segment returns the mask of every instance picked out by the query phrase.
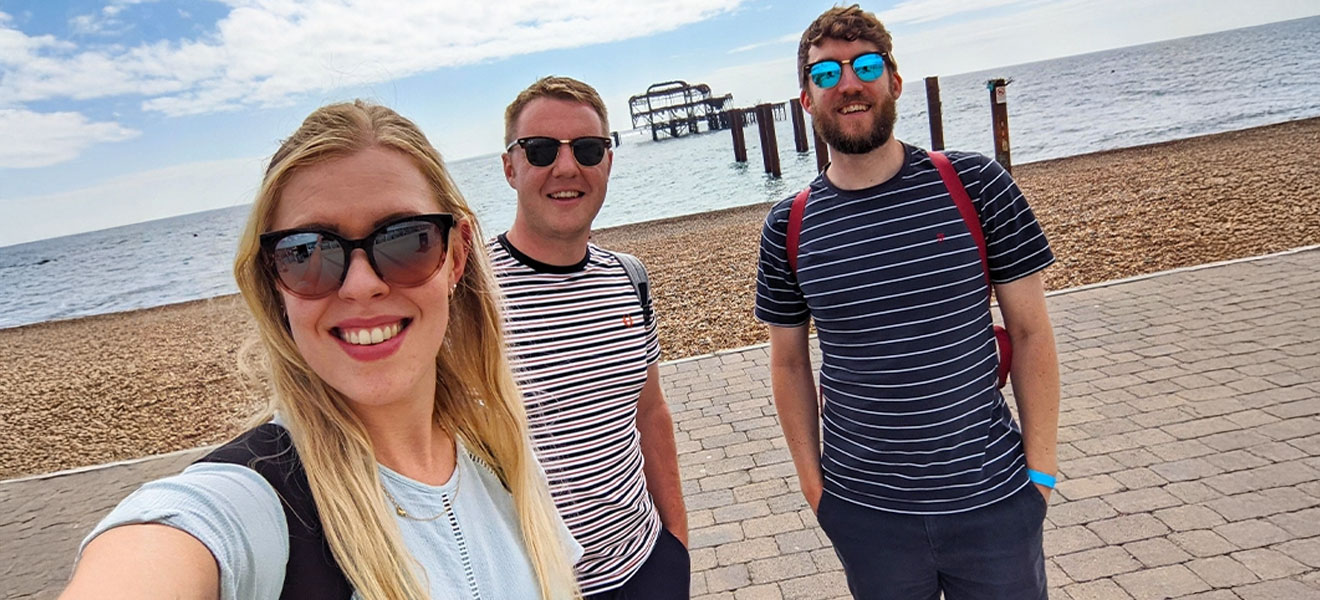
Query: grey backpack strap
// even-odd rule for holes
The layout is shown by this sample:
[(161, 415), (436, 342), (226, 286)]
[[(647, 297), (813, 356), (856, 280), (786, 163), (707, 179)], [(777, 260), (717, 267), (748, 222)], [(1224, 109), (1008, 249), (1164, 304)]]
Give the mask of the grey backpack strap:
[(633, 255), (621, 252), (610, 251), (617, 258), (624, 269), (639, 299), (642, 309), (644, 322), (649, 330), (653, 319), (651, 307), (651, 301), (649, 293), (649, 279), (643, 263)]

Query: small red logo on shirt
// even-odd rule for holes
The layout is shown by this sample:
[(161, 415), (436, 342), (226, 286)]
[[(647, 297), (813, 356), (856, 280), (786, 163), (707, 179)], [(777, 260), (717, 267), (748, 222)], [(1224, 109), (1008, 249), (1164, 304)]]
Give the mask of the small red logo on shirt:
[(625, 327), (632, 327), (634, 323), (634, 318), (630, 315), (625, 315), (622, 319)]
[(937, 242), (943, 242), (944, 240), (944, 234), (942, 233), (938, 233), (937, 236)]

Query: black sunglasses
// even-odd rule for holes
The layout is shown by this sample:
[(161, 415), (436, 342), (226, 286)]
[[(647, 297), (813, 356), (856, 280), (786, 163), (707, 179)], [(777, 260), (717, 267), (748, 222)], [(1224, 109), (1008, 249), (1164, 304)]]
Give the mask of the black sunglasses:
[(439, 213), (407, 216), (385, 223), (363, 238), (351, 240), (330, 231), (313, 228), (298, 228), (265, 233), (260, 236), (262, 255), (279, 285), (293, 295), (309, 299), (324, 297), (338, 289), (345, 279), (353, 251), (360, 248), (365, 252), (370, 265), (377, 276), (387, 284), (408, 287), (422, 284), (441, 268), (447, 254), (448, 235), (455, 222), (454, 215)]
[(611, 147), (611, 139), (599, 136), (586, 136), (568, 140), (563, 140), (542, 136), (531, 136), (517, 139), (506, 147), (506, 151), (510, 151), (516, 146), (521, 146), (524, 150), (528, 161), (532, 166), (543, 167), (552, 165), (558, 155), (560, 145), (569, 144), (578, 163), (588, 167), (598, 165), (603, 159), (607, 149)]

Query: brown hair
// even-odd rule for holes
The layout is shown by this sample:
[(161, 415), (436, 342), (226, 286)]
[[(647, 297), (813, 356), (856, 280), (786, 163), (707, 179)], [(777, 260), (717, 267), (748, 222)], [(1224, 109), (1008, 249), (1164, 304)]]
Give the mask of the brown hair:
[(513, 142), (518, 118), (529, 103), (540, 98), (552, 98), (582, 103), (591, 107), (600, 118), (602, 126), (602, 135), (608, 135), (608, 119), (606, 107), (598, 92), (590, 85), (572, 78), (556, 76), (549, 76), (539, 79), (521, 92), (505, 110), (505, 146)]
[(828, 9), (807, 27), (800, 40), (798, 51), (798, 75), (801, 89), (807, 89), (808, 79), (806, 71), (809, 47), (820, 45), (826, 39), (836, 39), (850, 42), (860, 40), (873, 43), (885, 57), (888, 68), (896, 72), (897, 66), (892, 55), (892, 39), (890, 34), (874, 14), (863, 10), (856, 4), (847, 7), (837, 6)]

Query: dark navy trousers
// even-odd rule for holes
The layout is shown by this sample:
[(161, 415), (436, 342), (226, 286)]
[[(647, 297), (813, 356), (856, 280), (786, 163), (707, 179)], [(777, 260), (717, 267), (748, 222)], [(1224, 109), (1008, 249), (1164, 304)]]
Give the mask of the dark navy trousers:
[(851, 593), (856, 600), (938, 600), (942, 592), (945, 600), (1047, 600), (1042, 541), (1046, 502), (1034, 485), (1027, 485), (1007, 498), (991, 505), (965, 512), (943, 515), (910, 515), (890, 513), (862, 506), (825, 492), (819, 504), (817, 518), (843, 564)]
[(666, 529), (662, 527), (654, 548), (642, 565), (621, 587), (588, 596), (584, 600), (687, 600), (690, 596), (690, 586), (691, 570), (689, 552), (678, 539)]

